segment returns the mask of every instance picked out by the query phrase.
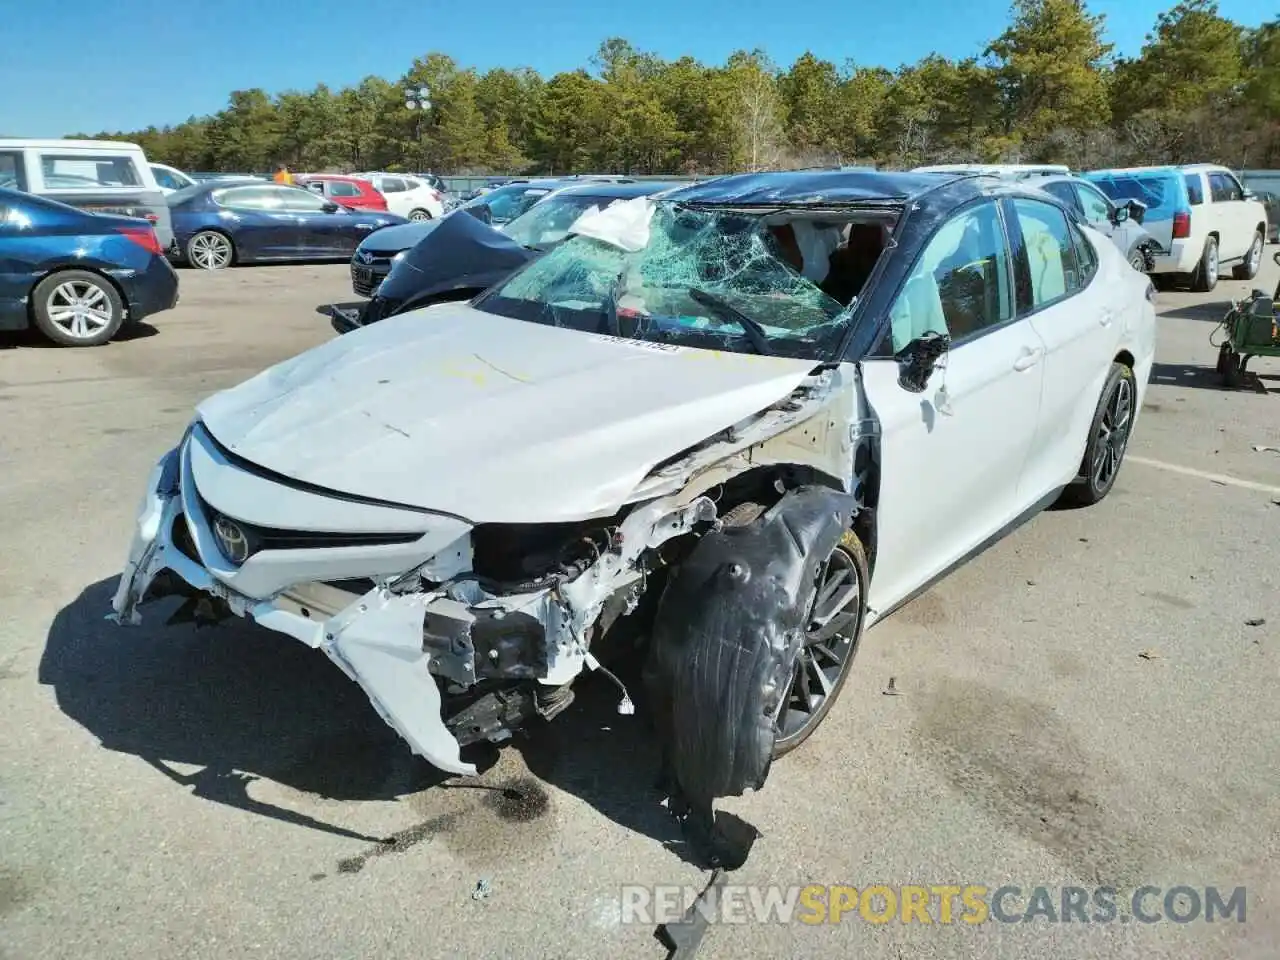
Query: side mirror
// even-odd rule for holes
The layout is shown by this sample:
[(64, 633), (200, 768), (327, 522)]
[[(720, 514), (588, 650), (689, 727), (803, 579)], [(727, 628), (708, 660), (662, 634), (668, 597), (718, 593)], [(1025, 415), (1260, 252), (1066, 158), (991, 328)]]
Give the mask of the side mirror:
[(492, 211), (490, 206), (486, 203), (481, 203), (473, 206), (466, 207), (467, 212), (478, 219), (487, 224), (492, 224)]
[(946, 333), (929, 332), (908, 343), (896, 356), (900, 368), (899, 383), (901, 387), (911, 393), (919, 394), (924, 392), (940, 358), (949, 350), (951, 339)]
[(1257, 194), (1253, 191), (1247, 188), (1243, 190), (1242, 196), (1244, 200), (1257, 200)]
[(1113, 224), (1118, 225), (1125, 222), (1130, 219), (1131, 210), (1126, 206), (1112, 208), (1111, 215), (1111, 220)]
[(323, 204), (322, 209), (325, 213), (331, 214), (336, 213), (341, 209), (340, 205), (332, 201), (328, 201)]

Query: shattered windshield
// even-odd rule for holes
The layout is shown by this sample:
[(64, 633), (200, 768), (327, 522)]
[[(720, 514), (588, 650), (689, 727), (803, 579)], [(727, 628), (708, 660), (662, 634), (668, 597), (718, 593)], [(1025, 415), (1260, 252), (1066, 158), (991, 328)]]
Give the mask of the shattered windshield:
[(522, 245), (533, 249), (544, 250), (565, 239), (575, 221), (588, 210), (605, 208), (618, 201), (612, 198), (567, 195), (558, 197), (552, 196), (535, 205), (503, 227), (503, 232)]
[(573, 224), (571, 237), (475, 302), (481, 310), (534, 322), (644, 340), (662, 340), (715, 349), (816, 358), (844, 332), (860, 285), (833, 268), (849, 236), (850, 223), (812, 221), (793, 215), (790, 219), (684, 208), (670, 202), (639, 198), (584, 215)]

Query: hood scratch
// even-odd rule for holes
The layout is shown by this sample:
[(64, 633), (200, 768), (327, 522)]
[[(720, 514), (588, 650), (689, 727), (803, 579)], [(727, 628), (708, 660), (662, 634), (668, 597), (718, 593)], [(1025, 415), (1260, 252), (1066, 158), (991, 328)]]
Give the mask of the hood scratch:
[(473, 352), (473, 357), (496, 372), (505, 376), (514, 381), (525, 384), (529, 384), (528, 380), (499, 367), (490, 361), (476, 353)]

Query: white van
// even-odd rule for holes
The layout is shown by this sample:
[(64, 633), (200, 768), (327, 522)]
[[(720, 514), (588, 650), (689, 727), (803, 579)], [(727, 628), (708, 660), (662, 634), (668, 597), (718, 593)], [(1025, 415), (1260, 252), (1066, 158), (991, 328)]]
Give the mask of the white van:
[(92, 212), (104, 212), (136, 217), (151, 222), (163, 247), (168, 250), (174, 238), (168, 205), (142, 149), (136, 144), (112, 141), (42, 139), (0, 139), (0, 186), (46, 197)]

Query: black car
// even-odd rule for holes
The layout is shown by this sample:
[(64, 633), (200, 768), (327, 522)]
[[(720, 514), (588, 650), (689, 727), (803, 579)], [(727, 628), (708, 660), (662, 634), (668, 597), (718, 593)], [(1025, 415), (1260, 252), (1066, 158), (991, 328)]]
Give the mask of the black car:
[[(361, 309), (335, 313), (335, 326), (342, 332), (434, 302), (466, 300), (493, 284), (518, 267), (564, 241), (573, 222), (593, 207), (602, 208), (615, 202), (651, 195), (683, 185), (678, 181), (615, 182), (582, 182), (541, 195), (518, 216), (499, 227), (489, 222), (485, 205), (467, 208), (433, 222), (412, 226), (424, 234), (410, 250), (386, 262), (389, 272), (369, 288), (374, 295)], [(391, 240), (410, 227), (380, 232)], [(353, 263), (353, 279), (355, 269), (363, 264)]]

